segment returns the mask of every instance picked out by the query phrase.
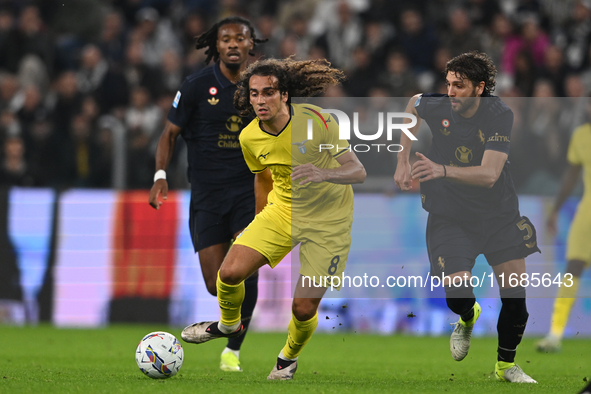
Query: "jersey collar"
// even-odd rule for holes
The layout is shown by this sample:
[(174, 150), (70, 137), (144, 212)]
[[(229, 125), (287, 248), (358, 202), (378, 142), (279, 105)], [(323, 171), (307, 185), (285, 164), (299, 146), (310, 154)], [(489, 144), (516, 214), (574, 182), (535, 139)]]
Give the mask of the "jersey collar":
[(220, 61), (216, 62), (213, 68), (214, 70), (214, 74), (219, 85), (224, 89), (230, 86), (234, 85), (229, 79), (224, 76), (220, 68)]

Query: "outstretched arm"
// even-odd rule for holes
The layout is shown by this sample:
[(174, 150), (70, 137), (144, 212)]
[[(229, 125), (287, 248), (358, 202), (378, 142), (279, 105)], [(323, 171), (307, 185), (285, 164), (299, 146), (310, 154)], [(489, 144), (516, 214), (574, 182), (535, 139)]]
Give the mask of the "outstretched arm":
[[(174, 151), (176, 140), (182, 129), (167, 120), (163, 131), (159, 139), (156, 152), (156, 171), (161, 170), (165, 171), (172, 157)], [(166, 179), (157, 179), (154, 183), (150, 191), (149, 198), (149, 203), (154, 209), (159, 209), (163, 202), (158, 200), (158, 196), (162, 193), (162, 199), (167, 200), (168, 185)]]
[(499, 177), (501, 173), (508, 156), (506, 153), (492, 150), (486, 150), (483, 156), (482, 161), (480, 166), (460, 167), (446, 166), (434, 163), (421, 153), (415, 153), (419, 160), (414, 163), (411, 174), (413, 179), (418, 179), (422, 182), (428, 181), (434, 179), (444, 178), (459, 183), (489, 188), (493, 186)]
[(547, 229), (551, 234), (555, 234), (557, 229), (556, 222), (557, 222), (558, 212), (568, 197), (572, 192), (579, 179), (582, 167), (581, 165), (576, 165), (570, 164), (562, 178), (561, 187), (554, 203), (554, 205), (547, 222)]
[[(397, 160), (398, 160), (394, 177), (395, 184), (402, 190), (410, 190), (412, 182), (411, 178), (410, 155), (413, 141), (404, 133), (402, 133), (400, 139), (400, 145), (402, 145), (402, 149), (397, 156)], [(410, 99), (406, 108), (406, 112), (412, 114), (416, 117), (417, 121), (416, 125), (408, 130), (413, 134), (416, 136), (419, 130), (421, 123), (421, 119), (418, 114), (415, 107), (416, 100), (421, 96), (421, 94), (417, 94)], [(403, 123), (410, 123), (410, 119), (405, 118)]]
[(291, 175), (292, 180), (302, 179), (298, 184), (303, 185), (312, 182), (328, 182), (338, 184), (348, 184), (363, 183), (366, 177), (366, 172), (363, 165), (352, 151), (348, 151), (335, 159), (340, 163), (340, 167), (329, 169), (325, 169), (319, 168), (310, 163), (300, 165), (295, 167)]

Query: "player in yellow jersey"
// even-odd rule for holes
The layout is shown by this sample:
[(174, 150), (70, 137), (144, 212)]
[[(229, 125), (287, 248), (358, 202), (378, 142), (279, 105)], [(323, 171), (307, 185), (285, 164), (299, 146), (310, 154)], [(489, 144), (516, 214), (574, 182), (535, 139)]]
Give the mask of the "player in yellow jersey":
[[(572, 274), (573, 286), (569, 287), (561, 286), (558, 291), (552, 316), (550, 333), (536, 345), (538, 350), (544, 352), (554, 352), (560, 350), (561, 342), (571, 309), (574, 303), (583, 270), (591, 264), (591, 205), (591, 121), (575, 129), (571, 138), (567, 155), (569, 166), (564, 175), (562, 183), (547, 224), (550, 233), (556, 233), (556, 224), (559, 210), (576, 185), (582, 169), (584, 173), (584, 194), (578, 206), (576, 214), (570, 227), (567, 243), (567, 266), (565, 275)], [(586, 109), (591, 120), (591, 102)]]
[(337, 85), (343, 78), (343, 72), (331, 67), (326, 60), (301, 61), (268, 59), (254, 63), (242, 74), (233, 104), (243, 115), (253, 112), (258, 116), (241, 132), (240, 141), (246, 163), (255, 174), (255, 194), (258, 214), (234, 243), (218, 272), (217, 291), (221, 314), (221, 321), (196, 323), (184, 329), (181, 335), (186, 342), (201, 343), (217, 338), (240, 335), (242, 328), (240, 310), (244, 294), (244, 280), (266, 263), (274, 268), (296, 245), (300, 244), (300, 275), (295, 290), (286, 344), (280, 352), (274, 367), (268, 377), (269, 380), (292, 380), (297, 367), (297, 358), (318, 325), (318, 306), (326, 290), (326, 278), (340, 275), (344, 270), (350, 246), (353, 208), (353, 193), (351, 184), (363, 182), (366, 175), (364, 167), (349, 147), (348, 141), (339, 139), (337, 121), (327, 122), (329, 117), (324, 115), (324, 122), (314, 123), (312, 135), (308, 135), (307, 126), (314, 112), (320, 115), (320, 108), (305, 104), (291, 104), (291, 97), (308, 97), (317, 95), (330, 85)]

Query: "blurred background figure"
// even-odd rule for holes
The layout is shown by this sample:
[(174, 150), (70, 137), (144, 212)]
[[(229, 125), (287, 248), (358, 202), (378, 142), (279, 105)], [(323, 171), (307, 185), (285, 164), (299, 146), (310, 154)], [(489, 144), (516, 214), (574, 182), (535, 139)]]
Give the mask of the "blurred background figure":
[[(2, 132), (20, 136), (25, 144), (25, 160), (31, 168), (51, 168), (58, 159), (40, 158), (32, 153), (50, 145), (70, 144), (73, 137), (69, 132), (73, 117), (81, 113), (82, 97), (92, 96), (99, 110), (90, 122), (95, 129), (98, 117), (110, 115), (124, 125), (125, 142), (134, 141), (131, 145), (120, 146), (119, 140), (111, 141), (117, 151), (132, 149), (138, 144), (137, 123), (130, 124), (129, 117), (146, 117), (161, 98), (167, 99), (184, 78), (203, 67), (205, 54), (194, 49), (194, 40), (215, 19), (223, 15), (235, 14), (252, 18), (258, 35), (270, 38), (266, 45), (255, 48), (255, 57), (311, 59), (326, 58), (347, 73), (348, 80), (344, 87), (347, 95), (366, 98), (373, 87), (381, 87), (393, 96), (409, 96), (419, 91), (444, 91), (441, 71), (447, 61), (458, 53), (473, 50), (484, 50), (498, 66), (496, 94), (530, 97), (551, 86), (553, 96), (574, 98), (588, 95), (591, 91), (591, 5), (585, 0), (561, 2), (534, 1), (498, 2), (490, 0), (446, 1), (325, 0), (281, 1), (256, 0), (247, 4), (244, 0), (120, 1), (81, 0), (63, 8), (56, 0), (41, 2), (0, 1), (0, 111), (7, 111), (0, 126)], [(547, 186), (536, 180), (538, 169), (533, 167), (515, 176), (519, 191), (553, 194), (556, 179)], [(559, 161), (570, 132), (558, 131), (544, 145), (550, 152), (552, 164)], [(567, 103), (561, 112), (560, 127), (571, 130), (580, 119), (581, 108), (570, 108)], [(66, 187), (87, 184), (76, 179), (59, 175), (41, 179), (42, 184)], [(142, 110), (130, 100), (140, 88), (147, 90), (149, 104)], [(131, 151), (124, 165), (119, 160), (116, 167), (129, 174), (137, 164)], [(525, 139), (518, 138), (511, 149), (527, 151), (519, 146)], [(124, 176), (133, 183), (144, 178)], [(112, 186), (112, 178), (101, 185)], [(140, 187), (125, 183), (122, 187)]]
[(145, 185), (149, 185), (153, 177), (153, 159), (159, 131), (160, 121), (162, 114), (160, 109), (152, 102), (151, 97), (147, 89), (141, 86), (132, 88), (130, 102), (131, 106), (126, 110), (125, 117), (125, 124), (128, 131), (128, 139), (127, 137), (128, 149), (127, 153), (128, 161), (127, 176), (129, 188), (145, 188)]
[(161, 18), (157, 10), (151, 7), (147, 7), (139, 10), (136, 15), (137, 23), (134, 33), (134, 38), (143, 42), (144, 46), (143, 57), (145, 63), (151, 66), (160, 66), (164, 52), (170, 50), (180, 53), (180, 46), (179, 41), (172, 28), (170, 21), (166, 18)]
[(407, 9), (400, 15), (400, 32), (397, 38), (399, 44), (408, 56), (411, 67), (415, 73), (420, 73), (431, 69), (433, 62), (434, 54), (438, 46), (438, 42), (432, 25), (425, 24), (423, 17), (419, 11), (415, 9)]
[(16, 135), (5, 139), (3, 146), (3, 156), (2, 165), (0, 171), (0, 183), (4, 185), (30, 187), (37, 186), (37, 183), (27, 164), (25, 157), (25, 145), (22, 139)]

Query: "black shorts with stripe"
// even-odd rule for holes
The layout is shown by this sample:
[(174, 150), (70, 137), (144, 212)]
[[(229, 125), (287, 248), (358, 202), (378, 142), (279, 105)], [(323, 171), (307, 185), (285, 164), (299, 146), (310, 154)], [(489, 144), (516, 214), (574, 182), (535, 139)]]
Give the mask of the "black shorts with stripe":
[(495, 266), (511, 260), (524, 258), (535, 252), (541, 252), (538, 247), (535, 227), (527, 217), (521, 216), (517, 210), (489, 220), (477, 221), (460, 221), (444, 216), (430, 213), (427, 226), (427, 244), (432, 276), (450, 275), (457, 272), (466, 271), (471, 272), (477, 256), (483, 253), (490, 266)]

